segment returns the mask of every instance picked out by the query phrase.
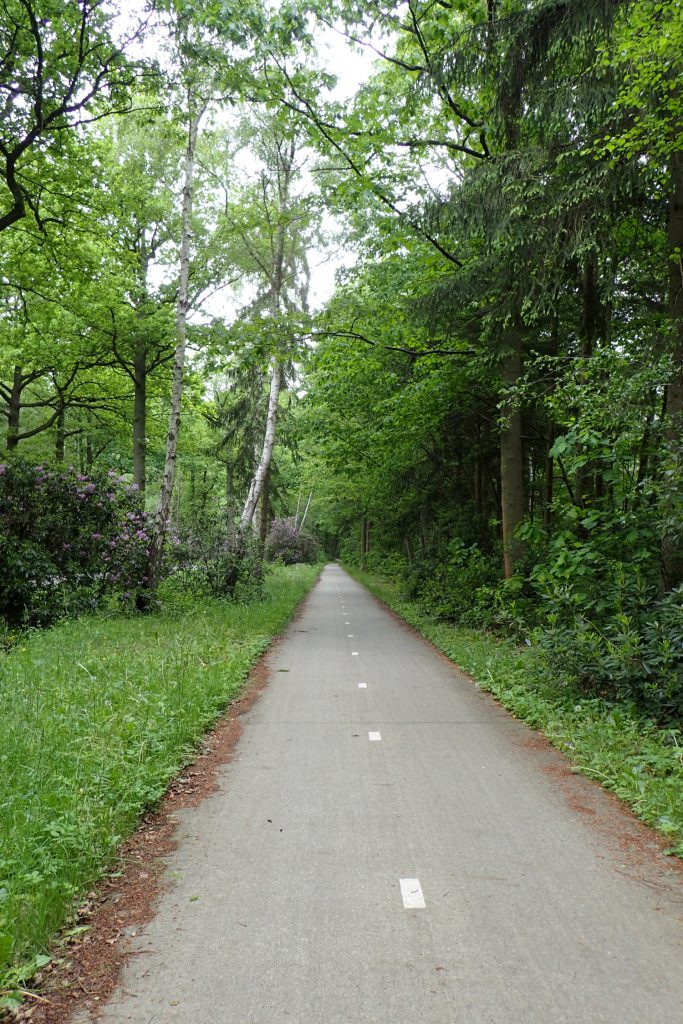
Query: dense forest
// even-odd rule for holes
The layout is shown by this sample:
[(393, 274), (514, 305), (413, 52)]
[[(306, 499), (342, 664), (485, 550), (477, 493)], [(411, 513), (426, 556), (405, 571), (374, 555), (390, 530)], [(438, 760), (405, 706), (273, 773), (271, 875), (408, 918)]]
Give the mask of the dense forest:
[[(681, 62), (683, 19), (680, 2), (570, 0), (305, 4), (129, 4), (122, 13), (97, 0), (70, 3), (13, 0), (2, 7), (1, 397), (7, 455), (0, 471), (3, 538), (1, 601), (8, 628), (51, 622), (118, 593), (132, 606), (149, 608), (164, 573), (198, 572), (213, 592), (230, 594), (258, 574), (263, 555), (314, 559), (316, 549), (392, 577), (439, 618), (505, 633), (541, 647), (549, 667), (598, 694), (633, 698), (662, 720), (680, 717), (683, 707), (682, 611), (683, 189)], [(345, 56), (366, 55), (361, 85), (343, 89)], [(330, 263), (338, 266), (335, 291), (323, 296)]]

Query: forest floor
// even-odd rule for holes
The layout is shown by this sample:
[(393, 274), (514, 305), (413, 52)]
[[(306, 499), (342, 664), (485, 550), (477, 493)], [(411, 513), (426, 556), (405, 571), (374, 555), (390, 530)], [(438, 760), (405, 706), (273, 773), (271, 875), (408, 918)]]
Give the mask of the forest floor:
[[(138, 1024), (145, 1022), (212, 1024), (217, 1020), (275, 1024), (492, 1024), (600, 1021), (604, 1024), (642, 1024), (643, 1020), (678, 1019), (683, 1008), (683, 865), (663, 852), (664, 842), (598, 785), (572, 771), (571, 762), (493, 700), (337, 566), (328, 566), (296, 620), (268, 656), (268, 683), (242, 719), (243, 732), (227, 765), (215, 764), (217, 789), (179, 811), (174, 850), (167, 848), (154, 915), (111, 936), (126, 960), (120, 982), (107, 1000), (100, 999), (92, 978), (80, 975), (84, 1006), (71, 1023)], [(38, 1006), (33, 1018), (52, 1023), (49, 1008)]]

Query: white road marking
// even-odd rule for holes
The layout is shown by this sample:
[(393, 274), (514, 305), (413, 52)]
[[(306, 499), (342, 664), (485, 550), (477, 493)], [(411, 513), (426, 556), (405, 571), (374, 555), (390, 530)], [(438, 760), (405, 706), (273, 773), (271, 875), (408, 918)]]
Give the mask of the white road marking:
[(367, 683), (362, 682), (358, 684), (358, 688), (367, 688)]
[(351, 652), (352, 656), (358, 656), (359, 652), (355, 651)]
[(368, 736), (370, 741), (381, 741), (381, 733), (377, 732), (369, 731)]
[(353, 638), (353, 634), (349, 634), (348, 633), (347, 638)]
[(426, 907), (420, 883), (418, 879), (399, 879), (404, 908), (409, 909), (422, 909)]

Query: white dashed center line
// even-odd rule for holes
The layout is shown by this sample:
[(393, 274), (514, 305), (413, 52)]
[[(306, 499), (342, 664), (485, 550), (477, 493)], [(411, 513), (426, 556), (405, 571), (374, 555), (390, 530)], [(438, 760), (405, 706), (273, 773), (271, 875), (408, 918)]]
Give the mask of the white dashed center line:
[(381, 741), (381, 733), (379, 732), (369, 731), (368, 736), (370, 741)]
[(399, 879), (404, 908), (409, 909), (422, 909), (426, 906), (419, 880), (417, 879)]
[(358, 656), (359, 652), (355, 651), (351, 652), (352, 656)]
[(358, 688), (367, 688), (367, 683), (362, 682), (358, 684)]

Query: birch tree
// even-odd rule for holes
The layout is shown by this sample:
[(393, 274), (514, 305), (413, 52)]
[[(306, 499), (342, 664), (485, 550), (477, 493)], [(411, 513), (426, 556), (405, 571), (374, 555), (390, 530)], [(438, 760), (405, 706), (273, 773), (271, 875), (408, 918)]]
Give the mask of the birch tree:
[(192, 221), (194, 194), (196, 149), (200, 123), (207, 106), (206, 99), (201, 97), (195, 87), (189, 85), (186, 91), (187, 138), (184, 156), (181, 219), (181, 236), (179, 254), (179, 279), (176, 306), (176, 343), (173, 367), (171, 399), (167, 435), (164, 471), (154, 521), (153, 531), (148, 555), (147, 576), (147, 590), (154, 591), (159, 579), (164, 546), (168, 528), (176, 469), (178, 438), (179, 434), (187, 339), (187, 321), (190, 308), (190, 293), (189, 289), (192, 237)]
[(256, 187), (260, 223), (257, 228), (236, 224), (259, 285), (258, 294), (250, 309), (250, 314), (255, 314), (275, 332), (268, 367), (269, 392), (262, 442), (256, 455), (254, 471), (239, 522), (238, 543), (242, 544), (252, 525), (259, 501), (263, 502), (262, 521), (267, 520), (268, 512), (264, 502), (277, 433), (278, 411), (285, 378), (286, 366), (291, 354), (293, 339), (285, 335), (292, 327), (291, 316), (307, 307), (308, 268), (306, 251), (311, 225), (311, 209), (306, 197), (296, 194), (296, 184), (300, 179), (299, 138), (285, 119), (271, 118), (261, 122), (260, 153), (263, 164)]

